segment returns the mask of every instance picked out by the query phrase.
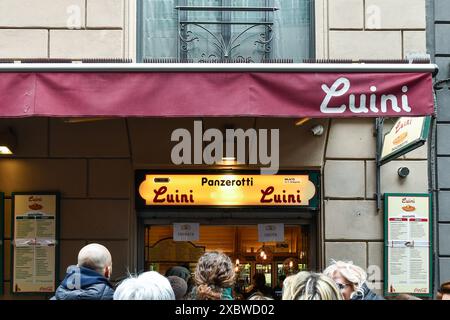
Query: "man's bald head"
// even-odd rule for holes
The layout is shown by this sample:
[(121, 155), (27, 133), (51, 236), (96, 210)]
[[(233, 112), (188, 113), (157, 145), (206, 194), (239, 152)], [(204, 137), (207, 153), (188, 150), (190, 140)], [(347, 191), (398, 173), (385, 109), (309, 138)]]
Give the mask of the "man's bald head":
[(102, 245), (94, 243), (84, 246), (80, 251), (78, 255), (78, 267), (84, 267), (95, 271), (109, 279), (111, 274), (112, 264), (112, 258), (110, 253), (108, 249)]

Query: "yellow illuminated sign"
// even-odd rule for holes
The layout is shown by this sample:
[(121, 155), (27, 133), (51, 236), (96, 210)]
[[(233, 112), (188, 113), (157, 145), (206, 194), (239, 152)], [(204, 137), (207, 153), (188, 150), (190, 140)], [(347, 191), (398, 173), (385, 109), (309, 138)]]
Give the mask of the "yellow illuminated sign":
[(145, 200), (145, 206), (292, 206), (317, 207), (310, 202), (316, 195), (316, 186), (308, 174), (300, 175), (270, 175), (232, 174), (146, 174), (144, 181), (140, 183), (138, 192), (141, 198)]

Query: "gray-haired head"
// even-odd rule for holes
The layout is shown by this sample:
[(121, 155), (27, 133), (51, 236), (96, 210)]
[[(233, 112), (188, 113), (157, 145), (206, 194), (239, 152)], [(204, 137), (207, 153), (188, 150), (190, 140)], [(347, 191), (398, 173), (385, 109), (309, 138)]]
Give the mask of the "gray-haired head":
[(102, 245), (95, 243), (87, 245), (81, 249), (78, 255), (78, 267), (84, 267), (95, 271), (107, 278), (111, 277), (112, 267), (112, 258), (110, 253), (108, 249)]
[(131, 276), (123, 281), (116, 289), (114, 295), (114, 300), (175, 300), (175, 294), (168, 279), (153, 270), (149, 272), (145, 272), (138, 276)]
[(324, 275), (325, 275), (335, 280), (337, 276), (340, 276), (347, 280), (352, 286), (353, 291), (352, 295), (359, 295), (364, 297), (364, 291), (363, 286), (366, 282), (367, 278), (367, 274), (364, 269), (356, 265), (354, 265), (352, 261), (339, 261), (331, 260), (331, 264), (323, 271)]

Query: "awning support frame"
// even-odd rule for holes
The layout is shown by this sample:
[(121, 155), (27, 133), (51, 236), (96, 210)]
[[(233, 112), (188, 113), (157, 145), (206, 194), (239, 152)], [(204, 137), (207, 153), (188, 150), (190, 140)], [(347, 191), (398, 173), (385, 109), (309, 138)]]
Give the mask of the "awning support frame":
[(0, 63), (0, 73), (5, 72), (115, 72), (119, 73), (146, 72), (258, 72), (279, 73), (283, 72), (288, 73), (413, 73), (432, 73), (434, 76), (438, 71), (438, 66), (434, 64), (388, 64), (374, 63), (370, 64), (358, 63), (331, 63), (327, 64), (311, 63), (77, 63)]

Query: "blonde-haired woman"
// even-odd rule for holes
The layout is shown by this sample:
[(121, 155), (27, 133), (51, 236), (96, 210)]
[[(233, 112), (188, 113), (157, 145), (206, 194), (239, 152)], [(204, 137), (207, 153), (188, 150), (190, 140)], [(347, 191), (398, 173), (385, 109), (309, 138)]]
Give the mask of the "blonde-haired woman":
[(283, 284), (283, 292), (282, 299), (285, 300), (343, 300), (342, 295), (333, 280), (322, 274), (306, 272), (301, 272), (297, 274), (287, 277)]
[(360, 267), (353, 264), (353, 262), (339, 261), (335, 261), (333, 260), (330, 266), (325, 269), (323, 273), (327, 276), (333, 279), (341, 292), (345, 300), (385, 300), (380, 296), (379, 296), (369, 289), (366, 282), (367, 278), (366, 272)]

